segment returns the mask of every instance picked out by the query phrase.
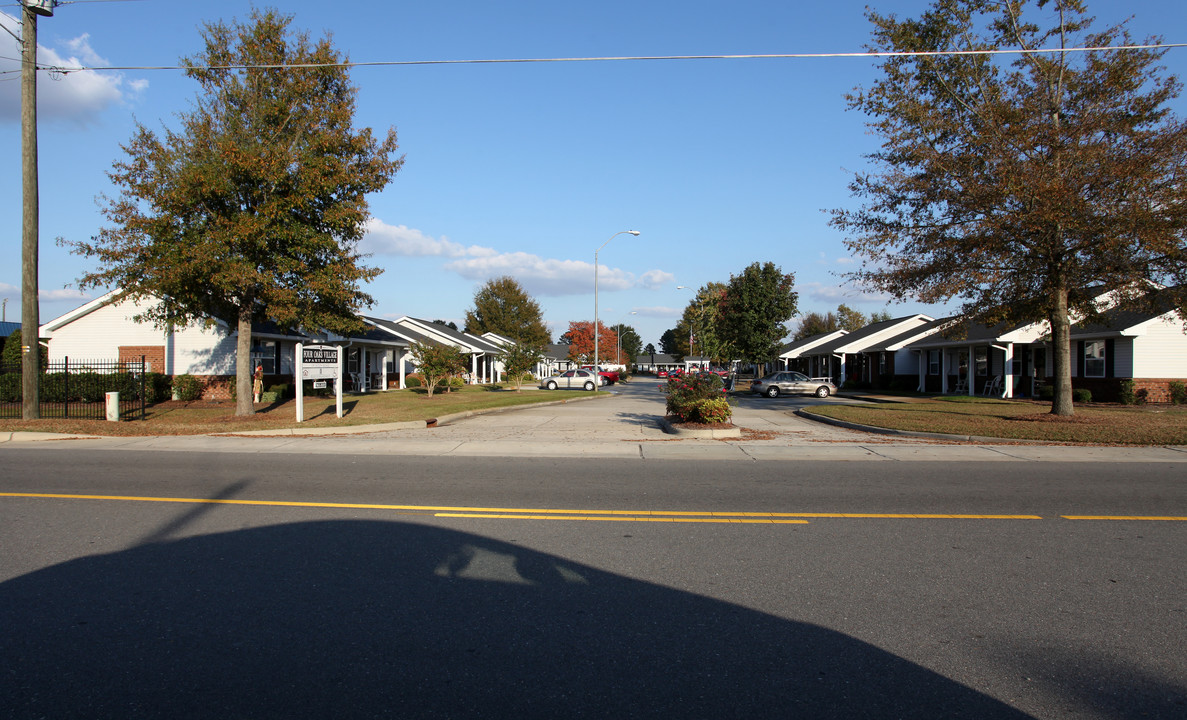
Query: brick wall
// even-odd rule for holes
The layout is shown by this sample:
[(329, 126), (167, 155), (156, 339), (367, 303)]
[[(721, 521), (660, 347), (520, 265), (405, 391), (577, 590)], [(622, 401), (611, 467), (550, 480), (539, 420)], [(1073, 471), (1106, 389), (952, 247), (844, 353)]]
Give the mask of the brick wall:
[(148, 364), (150, 372), (165, 373), (165, 345), (158, 346), (118, 346), (118, 356), (120, 361), (139, 361), (142, 355)]

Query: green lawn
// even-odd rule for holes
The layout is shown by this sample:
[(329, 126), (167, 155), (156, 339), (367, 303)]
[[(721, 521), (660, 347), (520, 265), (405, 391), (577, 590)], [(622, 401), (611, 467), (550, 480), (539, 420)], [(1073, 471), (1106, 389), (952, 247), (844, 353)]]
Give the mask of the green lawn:
[(1050, 415), (1050, 403), (958, 397), (929, 399), (908, 403), (818, 406), (810, 408), (809, 412), (841, 420), (889, 429), (1009, 439), (1120, 445), (1187, 445), (1187, 408), (1180, 406), (1140, 406), (1132, 407), (1096, 405), (1076, 406), (1074, 416), (1067, 418)]
[[(334, 398), (305, 398), (305, 428), (327, 428), (431, 419), (460, 412), (586, 397), (590, 394), (578, 391), (551, 392), (525, 386), (521, 392), (482, 386), (468, 386), (450, 393), (436, 392), (431, 398), (420, 389), (382, 392), (343, 396), (343, 419), (336, 418)], [(296, 400), (287, 400), (276, 403), (257, 405), (255, 415), (248, 417), (236, 417), (233, 402), (167, 402), (148, 407), (146, 421), (109, 422), (105, 421), (44, 418), (36, 421), (0, 420), (0, 432), (27, 431), (118, 436), (178, 435), (221, 433), (296, 427)]]

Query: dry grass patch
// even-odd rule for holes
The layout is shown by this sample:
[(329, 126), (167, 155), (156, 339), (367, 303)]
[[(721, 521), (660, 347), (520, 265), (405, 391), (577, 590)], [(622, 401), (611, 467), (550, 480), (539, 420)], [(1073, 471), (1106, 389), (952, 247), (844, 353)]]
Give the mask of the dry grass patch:
[(833, 405), (811, 407), (809, 412), (845, 421), (895, 430), (1010, 439), (1116, 445), (1187, 445), (1187, 409), (1174, 407), (1077, 406), (1073, 417), (1051, 416), (1049, 405), (1026, 401), (1008, 401), (996, 400), (951, 402), (944, 398), (910, 404), (858, 405)]

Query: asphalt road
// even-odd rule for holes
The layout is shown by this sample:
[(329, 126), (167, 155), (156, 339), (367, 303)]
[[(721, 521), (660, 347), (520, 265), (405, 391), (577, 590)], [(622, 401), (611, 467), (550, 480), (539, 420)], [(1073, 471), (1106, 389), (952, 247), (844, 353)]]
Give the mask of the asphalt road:
[(1187, 538), (1187, 493), (1182, 462), (755, 462), (565, 457), (457, 457), (191, 451), (100, 451), (60, 443), (0, 448), (0, 717), (428, 717), (1183, 718), (1187, 713), (1187, 577), (1182, 570)]

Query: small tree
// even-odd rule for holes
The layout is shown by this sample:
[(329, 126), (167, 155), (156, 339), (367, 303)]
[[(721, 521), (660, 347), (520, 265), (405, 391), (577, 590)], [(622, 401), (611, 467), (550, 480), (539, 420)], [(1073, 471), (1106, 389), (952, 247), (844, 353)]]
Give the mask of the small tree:
[(410, 345), (410, 350), (417, 360), (417, 370), (423, 377), (428, 396), (433, 395), (437, 385), (445, 380), (448, 392), (448, 379), (464, 371), (465, 361), (462, 351), (454, 346), (446, 345), (441, 345), (425, 342), (415, 342)]
[(794, 336), (794, 340), (798, 340), (834, 331), (840, 329), (840, 324), (837, 315), (831, 311), (825, 314), (815, 311), (806, 313), (802, 316)]
[(522, 377), (533, 370), (543, 357), (541, 348), (525, 343), (516, 343), (507, 347), (498, 355), (498, 359), (503, 363), (505, 371), (512, 379), (515, 385), (516, 392), (521, 392)]
[[(566, 334), (569, 340), (569, 348), (568, 359), (579, 364), (588, 364), (593, 362), (594, 347), (593, 323), (588, 321), (572, 321)], [(598, 348), (600, 361), (606, 356), (602, 348), (613, 350), (617, 343), (617, 334), (599, 321)]]
[(851, 308), (844, 304), (839, 304), (837, 311), (838, 322), (840, 328), (852, 332), (859, 330), (866, 326), (868, 321), (865, 315), (859, 311)]
[(542, 347), (551, 342), (551, 336), (544, 321), (540, 306), (515, 279), (507, 275), (488, 281), (474, 296), (474, 308), (465, 312), (465, 331), (478, 335), (488, 332), (494, 332), (517, 342)]

